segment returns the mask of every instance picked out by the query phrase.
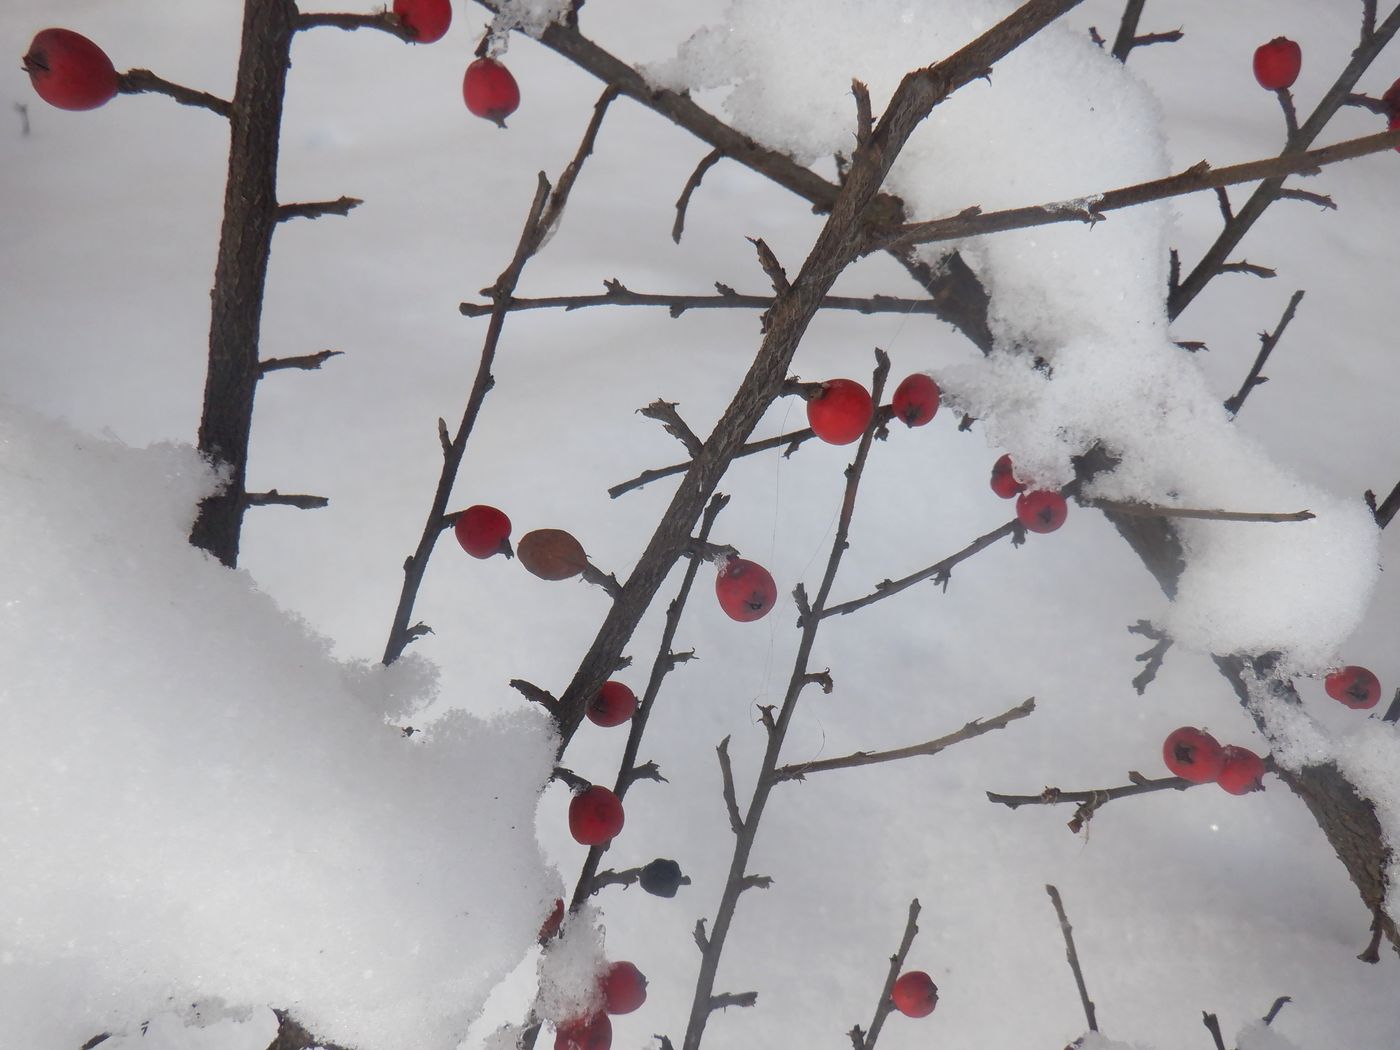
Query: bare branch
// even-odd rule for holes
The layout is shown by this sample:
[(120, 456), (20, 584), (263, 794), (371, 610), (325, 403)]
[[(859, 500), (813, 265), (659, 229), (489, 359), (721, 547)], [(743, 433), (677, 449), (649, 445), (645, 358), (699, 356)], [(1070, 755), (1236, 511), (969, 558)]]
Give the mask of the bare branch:
[(1280, 996), (1274, 1002), (1262, 1020), (1265, 1025), (1271, 1025), (1276, 1018), (1283, 1007), (1292, 1001), (1290, 996)]
[(858, 147), (866, 144), (873, 133), (873, 119), (870, 94), (866, 85), (857, 79), (852, 80), (852, 93), (855, 99), (857, 111), (857, 124), (856, 141)]
[(1178, 518), (1219, 521), (1268, 523), (1286, 523), (1312, 520), (1315, 516), (1312, 512), (1305, 510), (1297, 512), (1277, 513), (1236, 512), (1212, 509), (1183, 508), (1151, 504), (1092, 499), (1083, 499), (1084, 505), (1114, 513), (1134, 516)]
[(1363, 46), (1375, 32), (1377, 12), (1377, 0), (1363, 0), (1363, 15), (1361, 31), (1361, 41)]
[(780, 297), (789, 290), (790, 285), (785, 271), (770, 248), (762, 238), (747, 238), (754, 247), (757, 254), (760, 265), (772, 284), (775, 292)]
[(723, 993), (711, 996), (708, 1001), (708, 1011), (722, 1010), (731, 1007), (739, 1007), (743, 1008), (755, 1006), (758, 992), (751, 992), (741, 993)]
[(1183, 29), (1179, 28), (1175, 30), (1158, 32), (1140, 35), (1133, 40), (1133, 47), (1151, 46), (1156, 44), (1178, 42), (1184, 37)]
[(1221, 213), (1224, 220), (1227, 224), (1233, 220), (1234, 216), (1227, 189), (1223, 186), (1214, 188), (1217, 197)]
[(1298, 133), (1298, 126), (1297, 115), (1290, 88), (1285, 87), (1276, 90), (1275, 93), (1279, 101), (1285, 120), (1287, 141), (1291, 143)]
[(1124, 64), (1135, 44), (1138, 25), (1146, 0), (1128, 0), (1111, 50), (1112, 57)]
[(547, 691), (523, 679), (511, 679), (508, 685), (520, 692), (527, 700), (540, 704), (552, 715), (557, 716), (558, 706), (558, 700)]
[(687, 452), (692, 458), (699, 455), (703, 444), (677, 412), (677, 403), (658, 399), (637, 412), (643, 416), (661, 422), (665, 430), (684, 445)]
[(244, 506), (289, 506), (301, 509), (320, 509), (329, 505), (329, 498), (299, 494), (282, 494), (276, 488), (262, 493), (244, 493)]
[(1139, 620), (1136, 624), (1128, 627), (1128, 631), (1154, 640), (1154, 644), (1147, 650), (1137, 655), (1134, 660), (1145, 664), (1142, 671), (1132, 679), (1132, 683), (1138, 695), (1144, 695), (1146, 686), (1154, 680), (1173, 641), (1169, 636), (1155, 628), (1149, 621)]
[(394, 13), (385, 9), (373, 14), (331, 13), (305, 13), (297, 16), (295, 28), (299, 31), (321, 27), (328, 27), (351, 31), (366, 28), (385, 32), (409, 43), (417, 42), (417, 34)]
[(1090, 1031), (1098, 1031), (1094, 1005), (1089, 997), (1073, 939), (1071, 926), (1068, 919), (1058, 890), (1055, 886), (1047, 884), (1045, 888), (1053, 904), (1065, 942), (1067, 959), (1073, 974)]
[(259, 363), (259, 375), (265, 375), (273, 371), (285, 369), (318, 370), (325, 361), (335, 356), (343, 355), (343, 351), (326, 349), (315, 354), (285, 358), (275, 358), (265, 359)]
[(890, 966), (877, 1003), (876, 1009), (867, 1033), (862, 1033), (858, 1025), (850, 1033), (855, 1050), (873, 1050), (885, 1021), (892, 1007), (891, 995), (895, 984), (918, 930), (917, 920), (921, 909), (920, 902), (916, 898), (911, 901), (905, 928), (898, 948), (890, 958)]
[(118, 93), (128, 94), (153, 93), (163, 94), (183, 105), (207, 109), (227, 119), (231, 115), (232, 107), (230, 102), (209, 93), (188, 88), (159, 77), (150, 70), (137, 68), (117, 75)]
[(1383, 529), (1387, 527), (1400, 509), (1400, 482), (1397, 482), (1385, 499), (1377, 508), (1374, 493), (1369, 490), (1366, 491), (1367, 503), (1371, 508), (1378, 526)]
[[(717, 295), (654, 294), (633, 292), (614, 278), (604, 282), (607, 290), (600, 294), (530, 298), (512, 298), (506, 309), (510, 312), (559, 308), (568, 311), (596, 306), (662, 307), (668, 310), (673, 318), (693, 309), (748, 309), (769, 310), (776, 300), (770, 295), (740, 294), (721, 284), (725, 291)], [(939, 309), (930, 299), (909, 299), (877, 294), (870, 297), (826, 296), (819, 305), (819, 309), (849, 310), (869, 315), (886, 313), (907, 314), (937, 314)], [(459, 311), (466, 317), (486, 316), (496, 308), (492, 303), (464, 303), (459, 304)]]
[(774, 781), (801, 780), (812, 773), (870, 765), (922, 756), (933, 756), (951, 746), (1006, 727), (1012, 722), (1028, 716), (1035, 710), (1035, 698), (1030, 698), (1020, 704), (988, 720), (974, 719), (955, 732), (917, 745), (877, 752), (857, 752), (837, 758), (790, 764), (777, 768), (773, 774)]
[(304, 218), (315, 219), (325, 215), (345, 216), (356, 207), (364, 202), (360, 199), (347, 196), (343, 196), (333, 201), (309, 202), (301, 203), (279, 204), (276, 211), (276, 222), (283, 222), (293, 218)]
[(1267, 381), (1267, 377), (1262, 376), (1262, 370), (1272, 352), (1294, 315), (1305, 293), (1299, 289), (1291, 297), (1278, 324), (1272, 333), (1266, 332), (1260, 334), (1261, 348), (1249, 372), (1238, 391), (1224, 402), (1224, 407), (1233, 416), (1237, 414), (1251, 390)]
[(532, 252), (538, 251), (559, 223), (575, 182), (586, 160), (592, 153), (604, 118), (610, 106), (619, 94), (616, 88), (608, 86), (595, 103), (593, 113), (574, 156), (561, 174), (549, 198), (544, 213), (538, 221), (532, 248)]
[(1079, 803), (1079, 810), (1071, 824), (1071, 830), (1077, 832), (1096, 811), (1108, 802), (1116, 799), (1165, 790), (1184, 790), (1198, 785), (1179, 777), (1169, 777), (1153, 780), (1131, 772), (1128, 776), (1132, 783), (1120, 787), (1082, 791), (1064, 791), (1054, 787), (1047, 787), (1038, 795), (1008, 795), (987, 791), (988, 800), (1014, 809), (1024, 805), (1052, 805), (1064, 803)]
[(1208, 1012), (1203, 1012), (1203, 1024), (1210, 1033), (1216, 1050), (1227, 1050), (1217, 1016)]
[(1244, 273), (1264, 279), (1274, 278), (1278, 274), (1274, 269), (1250, 263), (1247, 259), (1242, 261), (1222, 264), (1218, 269), (1218, 273)]
[(1297, 200), (1315, 204), (1325, 209), (1336, 210), (1337, 206), (1335, 202), (1329, 195), (1302, 190), (1288, 188), (1279, 191), (1278, 196), (1281, 199)]
[(722, 793), (732, 832), (738, 837), (744, 833), (744, 822), (738, 807), (732, 768), (728, 752), (729, 738), (728, 734), (717, 747), (717, 751), (722, 777)]
[(717, 148), (709, 153), (701, 160), (688, 179), (676, 204), (676, 216), (672, 230), (672, 240), (679, 245), (683, 234), (687, 211), (692, 195), (699, 187), (705, 175), (724, 155), (723, 151)]

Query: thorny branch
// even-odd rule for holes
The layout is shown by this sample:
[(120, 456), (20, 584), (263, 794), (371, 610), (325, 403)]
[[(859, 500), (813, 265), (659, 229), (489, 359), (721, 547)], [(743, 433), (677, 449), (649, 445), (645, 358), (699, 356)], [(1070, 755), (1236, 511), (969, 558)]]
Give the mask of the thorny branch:
[(1065, 942), (1067, 960), (1071, 969), (1085, 1014), (1089, 1031), (1098, 1031), (1094, 1004), (1089, 997), (1073, 939), (1071, 926), (1068, 919), (1058, 890), (1055, 886), (1047, 884), (1045, 888), (1053, 904)]
[(1271, 332), (1260, 333), (1261, 347), (1250, 370), (1238, 391), (1224, 402), (1224, 407), (1233, 416), (1238, 413), (1248, 395), (1253, 388), (1268, 381), (1261, 373), (1270, 355), (1293, 318), (1297, 308), (1305, 293), (1301, 289), (1293, 293), (1275, 329)]
[(911, 902), (904, 932), (897, 950), (890, 958), (890, 966), (868, 1032), (863, 1032), (858, 1024), (848, 1033), (853, 1043), (853, 1050), (874, 1050), (877, 1041), (885, 1020), (888, 1016), (892, 1007), (891, 995), (895, 984), (918, 930), (917, 920), (922, 907), (916, 897)]

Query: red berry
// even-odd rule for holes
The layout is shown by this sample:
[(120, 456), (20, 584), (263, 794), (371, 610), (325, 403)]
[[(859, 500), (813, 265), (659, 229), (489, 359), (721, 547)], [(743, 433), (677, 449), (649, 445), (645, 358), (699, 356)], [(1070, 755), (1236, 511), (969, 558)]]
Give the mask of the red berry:
[(940, 405), (941, 395), (940, 389), (932, 377), (924, 373), (914, 373), (905, 378), (899, 385), (894, 394), (892, 404), (894, 415), (910, 427), (923, 426), (933, 419)]
[(933, 1012), (938, 1000), (937, 987), (927, 973), (922, 971), (910, 971), (900, 976), (894, 983), (891, 998), (896, 1009), (910, 1017), (924, 1017)]
[(1248, 749), (1232, 745), (1227, 745), (1222, 748), (1222, 767), (1216, 782), (1226, 791), (1234, 795), (1241, 795), (1252, 792), (1263, 790), (1262, 777), (1266, 771), (1263, 759)]
[(732, 619), (742, 622), (751, 622), (762, 618), (774, 605), (777, 593), (775, 581), (766, 569), (756, 563), (740, 558), (731, 558), (718, 574), (716, 582), (716, 595), (722, 609)]
[(1025, 490), (1026, 486), (1014, 479), (1012, 459), (1009, 454), (1004, 454), (995, 463), (992, 469), (990, 484), (993, 491), (1000, 497), (1004, 499), (1010, 499), (1015, 497)]
[(1254, 75), (1262, 88), (1276, 91), (1291, 87), (1298, 77), (1301, 67), (1301, 50), (1299, 44), (1281, 35), (1259, 47), (1255, 52), (1253, 62)]
[(604, 1007), (607, 1014), (618, 1015), (633, 1012), (645, 1002), (647, 995), (647, 979), (632, 962), (620, 961), (612, 964), (600, 982)]
[(459, 513), (453, 528), (457, 539), (465, 551), (476, 558), (484, 559), (510, 549), (507, 540), (511, 531), (511, 520), (499, 509), (485, 505), (474, 505)]
[(1324, 687), (1329, 696), (1352, 709), (1362, 710), (1374, 707), (1379, 701), (1381, 693), (1380, 683), (1375, 675), (1366, 668), (1358, 666), (1347, 666), (1328, 675), (1325, 680)]
[(425, 44), (434, 42), (442, 38), (450, 26), (452, 15), (450, 0), (394, 0), (392, 10), (413, 33), (417, 43)]
[(514, 78), (505, 66), (488, 56), (473, 61), (466, 70), (463, 85), (464, 100), (470, 112), (476, 116), (492, 121), (501, 127), (505, 128), (505, 119), (517, 109), (520, 102), (519, 88)]
[(67, 29), (50, 28), (41, 31), (36, 35), (22, 60), (24, 71), (30, 75), (34, 88), (43, 100), (60, 109), (77, 111), (93, 109), (106, 103), (118, 93), (118, 77), (111, 61), (102, 49), (86, 37)]
[(822, 384), (822, 393), (807, 402), (807, 413), (809, 424), (817, 437), (831, 444), (842, 445), (852, 443), (861, 437), (872, 418), (874, 409), (871, 395), (860, 383), (847, 379), (834, 379)]
[(608, 842), (620, 832), (624, 823), (624, 813), (622, 803), (610, 789), (594, 785), (577, 794), (570, 803), (568, 816), (570, 832), (578, 843), (589, 846), (599, 845)]
[(1166, 739), (1163, 746), (1163, 755), (1166, 766), (1175, 775), (1194, 783), (1206, 783), (1216, 781), (1220, 775), (1224, 759), (1222, 747), (1212, 735), (1194, 727), (1182, 727), (1171, 733)]
[(541, 925), (538, 935), (538, 942), (542, 945), (546, 943), (558, 933), (562, 925), (565, 910), (562, 898), (557, 898), (550, 914)]
[(1025, 528), (1032, 532), (1043, 533), (1053, 532), (1062, 526), (1067, 516), (1067, 505), (1064, 497), (1057, 492), (1045, 490), (1038, 490), (1024, 493), (1018, 497), (1016, 507), (1017, 518)]
[(612, 1039), (612, 1031), (611, 1024), (606, 1014), (600, 1012), (590, 1017), (578, 1019), (558, 1025), (554, 1050), (610, 1050)]
[(636, 711), (638, 704), (635, 694), (629, 687), (618, 681), (608, 680), (601, 688), (599, 692), (589, 704), (585, 711), (587, 718), (599, 726), (610, 727), (622, 724), (630, 719)]

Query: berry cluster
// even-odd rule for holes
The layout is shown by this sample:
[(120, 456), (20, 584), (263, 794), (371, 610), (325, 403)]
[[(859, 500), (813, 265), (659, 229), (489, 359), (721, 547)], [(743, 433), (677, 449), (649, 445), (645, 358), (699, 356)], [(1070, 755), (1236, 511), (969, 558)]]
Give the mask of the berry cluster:
[(1019, 522), (1029, 531), (1040, 533), (1053, 532), (1063, 525), (1067, 517), (1067, 502), (1061, 493), (1051, 490), (1027, 490), (1027, 486), (1014, 476), (1012, 459), (1009, 454), (1004, 454), (993, 465), (990, 480), (990, 488), (1002, 499), (1016, 498), (1016, 515)]
[(557, 1028), (555, 1044), (556, 1050), (609, 1050), (612, 1040), (612, 1031), (609, 1017), (633, 1012), (645, 1002), (647, 995), (647, 979), (633, 963), (625, 961), (613, 962), (599, 980), (599, 987), (602, 1009), (590, 1015), (562, 1023)]
[(1238, 795), (1263, 790), (1262, 778), (1266, 770), (1264, 760), (1250, 749), (1232, 745), (1221, 746), (1213, 736), (1195, 727), (1180, 727), (1167, 737), (1163, 746), (1163, 757), (1168, 769), (1175, 775), (1194, 783), (1217, 783), (1230, 794)]

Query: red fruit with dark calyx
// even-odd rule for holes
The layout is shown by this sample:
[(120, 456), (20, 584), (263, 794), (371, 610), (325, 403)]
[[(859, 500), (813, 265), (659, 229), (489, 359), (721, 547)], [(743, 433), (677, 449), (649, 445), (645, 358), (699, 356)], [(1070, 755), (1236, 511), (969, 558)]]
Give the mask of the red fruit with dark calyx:
[(933, 1012), (938, 1000), (937, 987), (927, 973), (920, 971), (910, 971), (900, 976), (895, 982), (892, 990), (891, 999), (896, 1009), (908, 1016), (917, 1018), (927, 1016)]
[(466, 70), (463, 85), (463, 96), (468, 109), (474, 115), (491, 121), (504, 128), (506, 118), (518, 108), (520, 101), (520, 91), (515, 79), (506, 67), (492, 58), (484, 57), (473, 61)]
[(632, 690), (621, 682), (609, 680), (601, 688), (599, 692), (586, 708), (585, 714), (589, 720), (600, 726), (611, 727), (623, 724), (632, 717), (638, 706), (637, 698)]
[(1376, 706), (1381, 696), (1381, 686), (1376, 676), (1366, 668), (1358, 666), (1347, 666), (1326, 676), (1324, 687), (1329, 696), (1350, 708), (1360, 710), (1368, 709)]
[(1260, 86), (1268, 90), (1278, 91), (1291, 87), (1298, 77), (1301, 67), (1301, 48), (1297, 43), (1281, 35), (1255, 50), (1253, 62), (1254, 75)]
[(620, 961), (612, 964), (600, 981), (605, 1013), (612, 1015), (626, 1014), (635, 1011), (645, 1002), (647, 995), (647, 979), (632, 962)]
[(392, 11), (414, 33), (416, 43), (425, 44), (435, 42), (443, 37), (451, 24), (452, 13), (450, 0), (394, 0)]
[(1061, 527), (1067, 516), (1067, 504), (1063, 496), (1057, 492), (1045, 490), (1038, 490), (1024, 493), (1018, 497), (1016, 508), (1017, 518), (1027, 530), (1039, 533), (1050, 533)]
[(721, 608), (732, 619), (742, 622), (750, 622), (760, 619), (770, 611), (776, 600), (776, 584), (766, 569), (756, 563), (740, 558), (731, 558), (718, 573), (716, 584), (716, 595)]
[(67, 29), (52, 28), (39, 31), (22, 60), (24, 71), (29, 74), (35, 90), (43, 100), (60, 109), (78, 111), (94, 109), (106, 103), (118, 93), (118, 76), (110, 59), (100, 47), (86, 37)]
[(542, 946), (555, 936), (560, 930), (564, 917), (565, 910), (562, 898), (557, 898), (550, 914), (541, 925), (538, 935), (538, 941)]
[(822, 392), (807, 402), (808, 423), (818, 438), (831, 444), (844, 445), (859, 440), (869, 424), (875, 410), (870, 393), (860, 383), (847, 379), (836, 379), (822, 383)]
[(568, 817), (570, 831), (575, 840), (581, 844), (589, 846), (601, 845), (611, 840), (622, 830), (625, 817), (622, 803), (610, 789), (594, 785), (574, 796), (570, 804)]
[(923, 426), (932, 420), (936, 414), (941, 402), (941, 390), (931, 376), (923, 373), (914, 373), (905, 378), (896, 389), (892, 400), (893, 414), (909, 427)]
[[(1400, 79), (1397, 79), (1382, 96), (1382, 100), (1386, 107), (1387, 123), (1387, 129), (1391, 131), (1400, 130)], [(1397, 151), (1400, 151), (1400, 146), (1396, 146)]]
[(995, 463), (992, 469), (990, 483), (992, 490), (1000, 497), (1004, 499), (1014, 498), (1025, 490), (1026, 486), (1014, 478), (1012, 460), (1009, 454), (1004, 454)]
[(1163, 758), (1168, 769), (1175, 775), (1194, 783), (1214, 782), (1218, 779), (1224, 763), (1223, 748), (1213, 736), (1195, 727), (1182, 727), (1171, 733), (1166, 739), (1163, 746)]
[(1222, 768), (1216, 782), (1226, 791), (1234, 795), (1240, 795), (1263, 790), (1262, 778), (1266, 770), (1263, 759), (1249, 749), (1227, 744), (1222, 750)]
[(583, 1018), (561, 1024), (557, 1028), (555, 1043), (555, 1050), (610, 1050), (612, 1039), (612, 1031), (611, 1024), (606, 1014), (599, 1013), (587, 1018)]
[(508, 537), (511, 531), (511, 520), (499, 509), (485, 505), (475, 505), (461, 512), (454, 523), (454, 532), (459, 543), (466, 552), (479, 559), (489, 558), (498, 553), (509, 553)]

